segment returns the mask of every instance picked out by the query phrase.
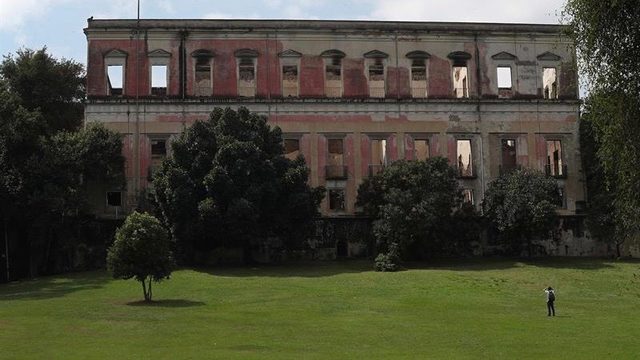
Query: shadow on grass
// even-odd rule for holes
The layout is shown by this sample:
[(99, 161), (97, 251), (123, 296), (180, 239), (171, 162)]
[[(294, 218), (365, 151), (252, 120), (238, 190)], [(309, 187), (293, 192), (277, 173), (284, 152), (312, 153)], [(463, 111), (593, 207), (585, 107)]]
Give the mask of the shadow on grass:
[(373, 270), (373, 260), (339, 260), (337, 261), (297, 262), (274, 265), (258, 265), (243, 267), (207, 267), (193, 268), (193, 270), (199, 272), (217, 276), (232, 277), (303, 277), (308, 278), (333, 276), (341, 274), (369, 272)]
[(205, 305), (205, 303), (200, 301), (195, 301), (180, 299), (161, 299), (163, 300), (145, 301), (143, 300), (126, 303), (126, 305), (130, 306), (147, 307), (156, 307), (177, 308), (181, 308), (201, 306)]
[(532, 258), (484, 258), (462, 259), (437, 259), (426, 262), (406, 262), (405, 267), (410, 270), (413, 269), (432, 269), (458, 271), (483, 271), (508, 269), (525, 266), (531, 266), (545, 268), (564, 269), (595, 270), (604, 269), (613, 267), (613, 261), (609, 259), (596, 258), (556, 257)]
[(49, 276), (26, 280), (17, 281), (0, 285), (0, 301), (5, 300), (34, 300), (47, 299), (61, 297), (74, 292), (97, 289), (102, 288), (112, 280), (110, 276), (104, 271), (91, 271)]
[[(520, 258), (495, 257), (491, 258), (482, 258), (460, 259), (451, 258), (443, 259), (434, 259), (422, 262), (412, 261), (403, 263), (404, 270), (424, 270), (479, 271), (504, 270), (527, 266), (558, 269), (594, 270), (612, 268), (616, 262), (630, 262), (598, 258), (550, 257), (540, 258)], [(309, 262), (302, 262), (274, 265), (267, 265), (240, 267), (224, 267), (194, 268), (195, 271), (217, 276), (236, 277), (324, 277), (350, 273), (359, 273), (373, 271), (373, 260), (347, 260), (343, 261)], [(629, 260), (633, 263), (640, 263), (640, 261)]]

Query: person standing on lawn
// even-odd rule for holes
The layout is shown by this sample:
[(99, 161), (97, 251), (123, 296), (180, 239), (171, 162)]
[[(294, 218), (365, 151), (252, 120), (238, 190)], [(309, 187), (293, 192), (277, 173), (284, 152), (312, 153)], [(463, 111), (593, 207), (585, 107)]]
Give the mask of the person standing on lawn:
[(547, 304), (548, 316), (555, 316), (555, 309), (554, 305), (555, 299), (555, 292), (553, 288), (549, 286), (544, 290), (546, 294)]

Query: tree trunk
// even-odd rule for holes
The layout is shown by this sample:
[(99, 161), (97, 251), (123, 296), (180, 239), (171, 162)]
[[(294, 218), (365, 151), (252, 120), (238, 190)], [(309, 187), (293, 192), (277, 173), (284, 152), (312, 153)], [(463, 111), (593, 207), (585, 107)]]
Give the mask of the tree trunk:
[(148, 283), (148, 301), (152, 301), (152, 279), (150, 276)]
[(146, 278), (143, 278), (143, 280), (141, 280), (141, 282), (143, 290), (144, 298), (146, 302), (150, 301), (149, 294), (146, 283)]
[(621, 250), (621, 246), (624, 242), (624, 240), (620, 241), (617, 241), (616, 239), (615, 243), (616, 247), (616, 251), (617, 257), (618, 259), (622, 257)]

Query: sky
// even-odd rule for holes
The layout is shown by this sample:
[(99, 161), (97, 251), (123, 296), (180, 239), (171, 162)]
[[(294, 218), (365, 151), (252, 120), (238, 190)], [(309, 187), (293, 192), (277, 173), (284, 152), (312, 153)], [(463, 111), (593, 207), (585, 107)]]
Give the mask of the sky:
[[(559, 15), (565, 0), (459, 0), (454, 1), (438, 0), (237, 0), (230, 1), (210, 0), (141, 0), (141, 18), (230, 19), (283, 19), (370, 20), (441, 21), (524, 23), (558, 23)], [(7, 55), (22, 47), (37, 49), (46, 46), (54, 57), (72, 59), (86, 64), (86, 40), (83, 31), (89, 17), (97, 19), (120, 18), (136, 18), (137, 0), (0, 0), (0, 55)]]

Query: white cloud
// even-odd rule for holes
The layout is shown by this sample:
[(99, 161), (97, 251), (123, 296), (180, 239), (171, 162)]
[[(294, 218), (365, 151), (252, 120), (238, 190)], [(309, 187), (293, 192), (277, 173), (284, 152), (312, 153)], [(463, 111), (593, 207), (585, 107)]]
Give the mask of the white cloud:
[(2, 0), (2, 3), (0, 7), (0, 31), (19, 31), (22, 26), (29, 17), (40, 17), (48, 10), (55, 1), (53, 0)]
[(448, 21), (455, 22), (474, 21), (481, 22), (558, 23), (556, 11), (560, 12), (565, 0), (487, 0), (483, 1), (473, 0), (458, 0), (454, 2), (450, 2), (439, 0), (373, 0), (373, 9), (370, 16), (371, 19), (382, 20), (431, 21)]

